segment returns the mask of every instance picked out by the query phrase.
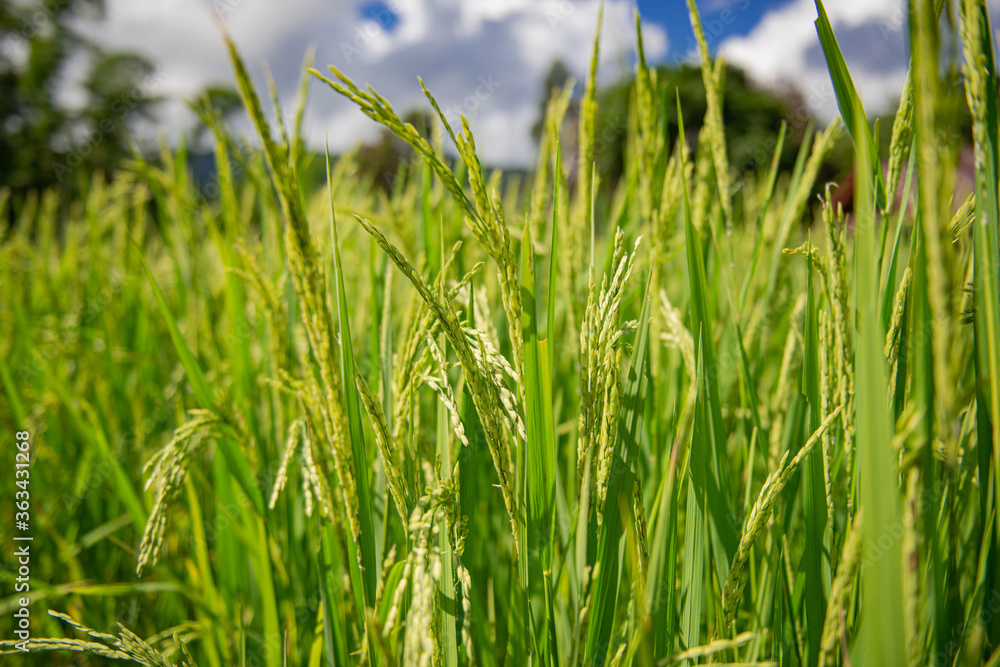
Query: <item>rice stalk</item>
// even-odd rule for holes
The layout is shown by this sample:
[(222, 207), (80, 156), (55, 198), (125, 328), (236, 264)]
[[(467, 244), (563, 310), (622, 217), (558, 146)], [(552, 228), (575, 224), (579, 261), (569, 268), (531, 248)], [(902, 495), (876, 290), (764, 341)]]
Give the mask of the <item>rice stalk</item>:
[(841, 410), (839, 406), (827, 416), (819, 427), (802, 446), (792, 459), (788, 460), (790, 452), (786, 452), (775, 470), (768, 475), (750, 512), (731, 567), (723, 588), (722, 600), (725, 608), (727, 623), (732, 623), (739, 604), (744, 584), (742, 577), (743, 570), (750, 556), (750, 550), (756, 541), (766, 528), (774, 507), (782, 491), (802, 461), (810, 454), (816, 443), (820, 442), (824, 434), (833, 423)]
[[(695, 0), (687, 0), (691, 22), (697, 42), (701, 63), (701, 69), (706, 96), (707, 109), (704, 129), (704, 139), (708, 145), (716, 178), (718, 193), (718, 201), (721, 205), (728, 238), (732, 233), (732, 199), (730, 191), (730, 177), (722, 110), (721, 92), (725, 70), (724, 62), (720, 56), (713, 67), (699, 12)], [(699, 183), (707, 182), (707, 179), (698, 178)]]
[(224, 424), (221, 417), (207, 410), (191, 410), (192, 418), (177, 430), (170, 442), (146, 464), (148, 476), (145, 489), (156, 486), (156, 497), (140, 544), (136, 570), (140, 577), (147, 564), (156, 565), (166, 529), (166, 515), (170, 506), (179, 495), (187, 475), (189, 466), (203, 440), (214, 435)]
[(358, 372), (356, 376), (357, 387), (364, 407), (371, 423), (375, 436), (376, 443), (381, 457), (387, 480), (392, 496), (404, 528), (406, 531), (408, 518), (412, 510), (405, 475), (391, 436), (382, 405), (371, 391), (362, 375)]
[[(80, 623), (63, 613), (49, 610), (49, 615), (64, 622), (75, 630), (84, 634), (98, 641), (91, 641), (65, 638), (33, 638), (28, 640), (29, 652), (71, 651), (96, 655), (108, 659), (129, 661), (148, 667), (175, 667), (175, 663), (171, 662), (163, 653), (157, 650), (119, 623), (117, 636), (99, 632)], [(186, 647), (174, 637), (174, 643), (183, 655), (178, 667), (197, 667)], [(22, 651), (13, 647), (16, 642), (12, 640), (0, 640), (0, 655), (22, 655)]]
[(305, 420), (301, 418), (292, 422), (288, 430), (288, 435), (281, 461), (276, 477), (269, 503), (269, 508), (273, 510), (277, 502), (279, 495), (287, 483), (288, 473), (290, 465), (295, 458), (302, 440), (302, 434), (305, 427)]
[(827, 666), (836, 664), (836, 652), (841, 644), (841, 636), (847, 633), (841, 622), (849, 604), (861, 562), (863, 538), (862, 530), (863, 520), (863, 510), (858, 510), (847, 533), (835, 577), (832, 583), (822, 635), (822, 640), (818, 665)]
[[(511, 472), (511, 460), (509, 448), (502, 431), (505, 421), (500, 389), (493, 378), (484, 373), (454, 309), (431, 290), (409, 262), (369, 220), (358, 217), (360, 223), (416, 289), (440, 322), (442, 331), (455, 350), (469, 386), (499, 477), (501, 491), (511, 522), (515, 545), (519, 544), (516, 535), (520, 514)], [(485, 339), (481, 335), (478, 342), (479, 358), (487, 359)]]

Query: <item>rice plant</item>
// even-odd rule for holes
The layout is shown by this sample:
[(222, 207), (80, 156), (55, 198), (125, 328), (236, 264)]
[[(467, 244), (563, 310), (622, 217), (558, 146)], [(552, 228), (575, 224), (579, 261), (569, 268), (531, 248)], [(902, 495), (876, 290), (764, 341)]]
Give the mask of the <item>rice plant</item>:
[[(569, 86), (549, 102), (533, 182), (523, 186), (483, 167), (468, 119), (453, 127), (425, 86), (436, 124), (424, 134), (403, 120), (388, 100), (340, 70), (304, 67), (298, 110), (286, 120), (271, 85), (271, 112), (232, 41), (223, 35), (259, 149), (247, 148), (204, 101), (193, 106), (215, 135), (218, 197), (207, 201), (186, 170), (187, 148), (165, 146), (155, 159), (137, 154), (123, 174), (94, 176), (80, 198), (61, 203), (53, 192), (13, 204), (0, 190), (0, 208), (17, 219), (0, 243), (0, 424), (35, 438), (30, 641), (12, 639), (19, 592), (2, 598), (0, 653), (15, 664), (284, 665), (956, 665), (1000, 664), (1000, 514), (1000, 164), (994, 35), (984, 0), (908, 1), (910, 69), (884, 157), (821, 0), (815, 23), (842, 117), (806, 137), (792, 173), (778, 172), (784, 125), (768, 169), (740, 175), (728, 164), (721, 59), (712, 59), (694, 0), (688, 0), (709, 110), (696, 145), (662, 131), (671, 106), (644, 54), (640, 24), (625, 173), (610, 199), (598, 198), (594, 162), (599, 24), (582, 98), (576, 161), (563, 161)], [(386, 193), (358, 174), (356, 155), (311, 154), (302, 141), (302, 110), (309, 92), (344, 97), (411, 147), (418, 160)], [(977, 191), (966, 203), (951, 201), (958, 151), (942, 130), (942, 45), (957, 39), (974, 134)], [(842, 134), (853, 142), (857, 173), (854, 211), (847, 217), (818, 176), (821, 164)]]

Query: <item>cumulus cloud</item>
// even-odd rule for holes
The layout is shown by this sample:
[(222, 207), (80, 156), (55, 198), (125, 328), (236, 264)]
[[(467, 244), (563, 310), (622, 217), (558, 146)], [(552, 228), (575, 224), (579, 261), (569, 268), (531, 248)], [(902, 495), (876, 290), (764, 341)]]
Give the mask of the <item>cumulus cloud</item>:
[[(767, 14), (747, 36), (728, 38), (720, 47), (720, 53), (729, 61), (747, 70), (754, 78), (763, 83), (791, 82), (803, 93), (811, 111), (823, 120), (830, 120), (839, 113), (814, 23), (817, 14), (814, 0), (796, 0)], [(839, 0), (826, 3), (828, 13), (856, 85), (870, 114), (889, 109), (898, 98), (907, 68), (906, 46), (903, 33), (907, 22), (900, 0)]]
[[(82, 30), (107, 48), (131, 49), (148, 55), (160, 68), (148, 92), (168, 98), (161, 117), (173, 138), (194, 121), (182, 102), (210, 83), (232, 82), (230, 67), (212, 14), (219, 11), (248, 64), (261, 84), (264, 60), (274, 75), (283, 105), (293, 105), (303, 57), (309, 45), (317, 46), (316, 67), (336, 66), (361, 85), (371, 84), (400, 111), (427, 106), (416, 78), (420, 75), (445, 109), (465, 112), (473, 125), (484, 162), (504, 166), (527, 166), (535, 153), (530, 136), (545, 74), (553, 61), (562, 58), (580, 81), (586, 75), (597, 17), (598, 0), (391, 0), (376, 3), (359, 0), (331, 3), (320, 0), (291, 0), (279, 4), (262, 0), (176, 0), (158, 3), (139, 3), (132, 0), (108, 0), (106, 20), (82, 26)], [(378, 134), (377, 126), (321, 83), (313, 82), (306, 118), (308, 137), (318, 147), (328, 135), (332, 150), (343, 151)], [(620, 76), (632, 66), (634, 47), (633, 0), (608, 0), (605, 4), (601, 49), (601, 71), (604, 82)], [(667, 34), (661, 26), (646, 25), (643, 39), (650, 59), (662, 58), (668, 50)]]
[[(748, 35), (726, 39), (718, 50), (730, 62), (744, 68), (760, 83), (791, 83), (802, 92), (811, 112), (822, 120), (829, 121), (839, 113), (836, 100), (814, 24), (817, 13), (814, 0), (795, 0), (766, 14)], [(898, 101), (908, 66), (906, 0), (837, 0), (825, 2), (825, 6), (856, 86), (870, 115), (892, 111)], [(989, 0), (990, 11), (995, 13), (1000, 5), (1000, 0)]]

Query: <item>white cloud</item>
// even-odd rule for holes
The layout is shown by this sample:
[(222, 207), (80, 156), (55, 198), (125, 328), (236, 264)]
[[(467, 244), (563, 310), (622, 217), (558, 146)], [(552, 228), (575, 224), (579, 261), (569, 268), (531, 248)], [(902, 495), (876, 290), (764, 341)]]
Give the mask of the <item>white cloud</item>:
[[(829, 120), (838, 114), (836, 101), (814, 24), (817, 14), (814, 0), (796, 0), (767, 14), (747, 36), (728, 38), (718, 49), (728, 61), (744, 68), (756, 79), (764, 83), (792, 82), (803, 93), (811, 111), (823, 120)], [(856, 85), (870, 114), (889, 110), (898, 99), (907, 68), (907, 54), (903, 36), (906, 20), (902, 0), (840, 0), (826, 3), (828, 13)]]
[[(788, 4), (767, 14), (747, 36), (729, 38), (721, 44), (719, 52), (730, 62), (744, 68), (757, 80), (764, 84), (790, 82), (802, 92), (811, 112), (826, 122), (840, 113), (814, 24), (817, 14), (814, 0), (794, 0)], [(908, 66), (908, 48), (906, 43), (907, 17), (905, 0), (839, 0), (824, 3), (854, 82), (870, 115), (892, 112), (897, 104)], [(1000, 6), (1000, 0), (987, 0), (995, 19)]]
[[(134, 50), (147, 54), (161, 69), (151, 92), (169, 98), (161, 116), (173, 138), (194, 121), (181, 100), (193, 96), (207, 84), (233, 81), (223, 43), (211, 15), (219, 10), (248, 65), (262, 84), (260, 64), (266, 60), (275, 76), (283, 104), (292, 105), (301, 72), (301, 61), (309, 45), (317, 45), (316, 67), (335, 65), (360, 85), (371, 84), (401, 112), (414, 107), (427, 107), (415, 78), (420, 75), (445, 109), (465, 105), (483, 158), (490, 164), (523, 166), (531, 164), (534, 151), (529, 132), (537, 110), (544, 76), (554, 59), (562, 58), (580, 80), (586, 75), (597, 18), (598, 0), (387, 0), (398, 19), (391, 30), (375, 20), (361, 17), (363, 0), (328, 3), (317, 0), (291, 0), (279, 4), (263, 0), (176, 0), (156, 3), (108, 0), (106, 21), (85, 25), (83, 30), (103, 47)], [(340, 151), (377, 135), (378, 127), (332, 91), (315, 81), (306, 117), (310, 141), (320, 146), (328, 133), (332, 149)], [(605, 4), (601, 49), (601, 80), (607, 81), (623, 74), (631, 65), (634, 48), (633, 0), (608, 0)], [(667, 34), (661, 26), (649, 25), (643, 28), (647, 55), (654, 60), (667, 54)], [(499, 83), (483, 96), (483, 79)]]

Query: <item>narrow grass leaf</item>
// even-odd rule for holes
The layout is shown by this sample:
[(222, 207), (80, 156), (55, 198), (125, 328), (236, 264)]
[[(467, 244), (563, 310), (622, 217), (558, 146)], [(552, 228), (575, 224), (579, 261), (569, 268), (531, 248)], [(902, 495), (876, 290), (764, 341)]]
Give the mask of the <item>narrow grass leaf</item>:
[(353, 472), (356, 483), (360, 532), (352, 541), (357, 540), (357, 564), (361, 570), (365, 608), (374, 605), (376, 597), (376, 588), (380, 563), (375, 552), (375, 537), (368, 477), (369, 464), (366, 450), (359, 398), (354, 380), (355, 368), (348, 316), (348, 305), (344, 286), (343, 269), (340, 256), (335, 216), (329, 177), (330, 162), (327, 150), (327, 169), (331, 234), (335, 276), (335, 293), (339, 322), (341, 386), (344, 392), (343, 400), (347, 413), (353, 465)]
[[(864, 534), (866, 543), (875, 544), (901, 522), (896, 455), (890, 446), (892, 429), (886, 397), (887, 385), (884, 352), (885, 335), (877, 311), (878, 278), (876, 274), (875, 206), (872, 172), (866, 158), (868, 154), (867, 137), (863, 130), (855, 128), (860, 140), (856, 143), (858, 173), (855, 271), (857, 288), (856, 321), (858, 340), (855, 362), (857, 385), (857, 440), (860, 458), (861, 505), (865, 512)], [(882, 556), (868, 567), (863, 575), (864, 613), (862, 618), (866, 663), (887, 665), (906, 663), (902, 622), (902, 554), (898, 541), (893, 540)], [(856, 123), (865, 123), (862, 110), (855, 106)]]
[(826, 11), (822, 0), (815, 0), (818, 16), (816, 20), (816, 27), (832, 81), (842, 118), (857, 147), (862, 144), (865, 148), (864, 153), (858, 152), (858, 160), (868, 160), (875, 188), (876, 204), (880, 210), (886, 209), (885, 181), (878, 155), (878, 147), (873, 138), (861, 100), (850, 74)]

